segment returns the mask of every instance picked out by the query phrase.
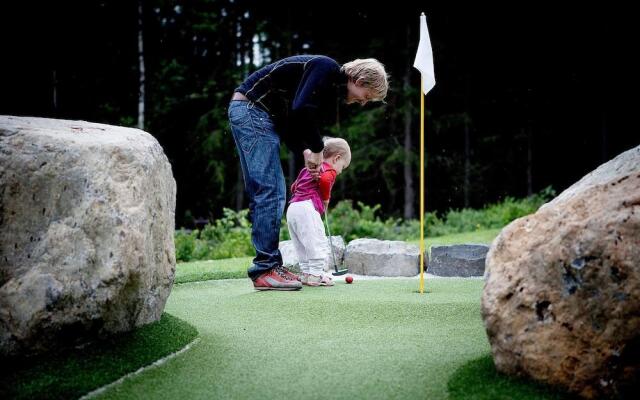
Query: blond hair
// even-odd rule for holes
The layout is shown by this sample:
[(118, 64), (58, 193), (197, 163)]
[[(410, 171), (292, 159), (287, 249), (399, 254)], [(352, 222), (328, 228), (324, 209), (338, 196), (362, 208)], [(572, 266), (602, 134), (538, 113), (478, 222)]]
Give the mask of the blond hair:
[(388, 75), (385, 70), (384, 65), (374, 58), (369, 58), (367, 59), (357, 59), (350, 62), (346, 63), (341, 67), (341, 71), (347, 75), (354, 82), (361, 78), (363, 86), (373, 90), (374, 97), (373, 101), (383, 101), (386, 97), (389, 86), (388, 79)]
[(341, 155), (345, 161), (345, 167), (349, 166), (351, 159), (351, 153), (350, 148), (346, 140), (341, 138), (323, 137), (324, 145), (323, 156), (325, 159), (331, 157), (335, 155)]

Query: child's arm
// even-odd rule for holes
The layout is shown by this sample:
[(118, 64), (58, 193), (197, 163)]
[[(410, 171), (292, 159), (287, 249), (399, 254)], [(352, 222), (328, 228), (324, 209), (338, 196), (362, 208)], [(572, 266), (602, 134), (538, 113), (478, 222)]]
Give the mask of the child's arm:
[(331, 192), (332, 187), (335, 181), (337, 175), (335, 170), (331, 169), (322, 173), (320, 176), (319, 182), (320, 196), (326, 209), (329, 203)]

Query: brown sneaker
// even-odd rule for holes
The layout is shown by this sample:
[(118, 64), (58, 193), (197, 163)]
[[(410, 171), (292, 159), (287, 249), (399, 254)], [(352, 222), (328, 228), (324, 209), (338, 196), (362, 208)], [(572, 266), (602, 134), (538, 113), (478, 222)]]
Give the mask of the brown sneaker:
[(253, 285), (256, 290), (298, 290), (302, 288), (300, 281), (289, 278), (285, 273), (278, 268), (274, 268), (264, 273), (253, 279)]

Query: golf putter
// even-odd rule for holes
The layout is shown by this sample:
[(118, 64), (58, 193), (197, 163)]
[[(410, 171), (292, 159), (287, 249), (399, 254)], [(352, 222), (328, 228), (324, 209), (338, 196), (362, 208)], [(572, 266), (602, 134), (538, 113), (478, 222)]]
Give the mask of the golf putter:
[(332, 256), (334, 267), (335, 272), (331, 273), (335, 276), (345, 275), (348, 271), (348, 269), (343, 269), (339, 270), (336, 262), (335, 255), (332, 244), (331, 234), (329, 226), (328, 217), (328, 206), (324, 213), (325, 219), (325, 225), (327, 230), (329, 241), (330, 249)]

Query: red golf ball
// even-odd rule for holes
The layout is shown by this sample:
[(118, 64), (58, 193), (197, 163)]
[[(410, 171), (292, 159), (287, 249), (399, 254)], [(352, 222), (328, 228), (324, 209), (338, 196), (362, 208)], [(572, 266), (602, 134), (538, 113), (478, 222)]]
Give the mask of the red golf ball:
[(345, 277), (345, 280), (347, 284), (351, 284), (353, 281), (353, 277), (349, 276)]

